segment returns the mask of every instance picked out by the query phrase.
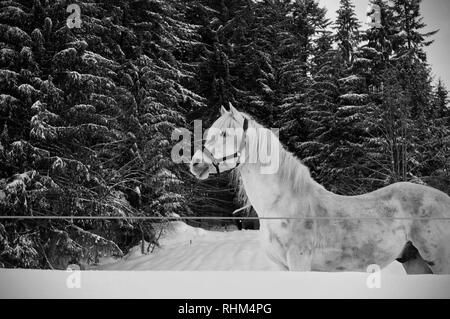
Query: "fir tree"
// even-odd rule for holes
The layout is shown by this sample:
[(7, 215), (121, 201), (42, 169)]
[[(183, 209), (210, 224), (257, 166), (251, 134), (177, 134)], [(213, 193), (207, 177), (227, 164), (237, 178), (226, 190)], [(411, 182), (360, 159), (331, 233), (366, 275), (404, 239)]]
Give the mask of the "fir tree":
[(434, 101), (435, 117), (440, 118), (441, 118), (449, 120), (448, 117), (450, 116), (450, 112), (448, 104), (449, 104), (448, 91), (445, 86), (442, 80), (440, 79), (439, 78), (434, 94)]
[(434, 31), (426, 33), (422, 33), (422, 31), (426, 26), (421, 15), (420, 8), (421, 0), (394, 0), (392, 5), (397, 31), (394, 37), (393, 48), (398, 58), (405, 54), (412, 55), (416, 58), (426, 62), (426, 55), (424, 51), (424, 48), (432, 44), (434, 41), (426, 39), (437, 33), (437, 31)]
[(308, 89), (312, 83), (311, 78), (308, 76), (312, 66), (309, 59), (313, 55), (314, 47), (313, 37), (317, 35), (319, 31), (325, 30), (329, 23), (325, 17), (326, 11), (318, 6), (316, 2), (312, 0), (292, 2), (287, 8), (285, 14), (288, 18), (284, 21), (283, 30), (280, 41), (279, 53), (281, 60), (279, 73), (282, 102), (280, 106), (280, 116), (278, 124), (282, 128), (281, 133), (281, 137), (286, 143), (289, 149), (302, 158), (309, 156), (300, 152), (300, 146), (302, 142), (308, 141), (308, 134), (313, 124), (308, 117), (308, 112), (313, 111), (307, 102), (308, 94)]
[(370, 102), (366, 83), (365, 74), (367, 63), (361, 56), (359, 48), (361, 38), (359, 29), (360, 25), (355, 13), (353, 4), (349, 1), (341, 1), (340, 7), (337, 12), (337, 19), (335, 24), (337, 48), (333, 65), (338, 65), (335, 72), (338, 94), (337, 106), (333, 116), (333, 128), (329, 138), (334, 140), (325, 165), (332, 168), (326, 175), (333, 190), (348, 194), (360, 191), (363, 183), (359, 180), (362, 176), (360, 164), (364, 153), (363, 144), (364, 128), (362, 124), (367, 112), (368, 104)]
[(353, 59), (353, 53), (356, 49), (359, 44), (360, 38), (359, 30), (361, 26), (355, 12), (355, 8), (353, 3), (349, 0), (340, 0), (340, 6), (337, 12), (337, 18), (335, 23), (336, 35), (335, 39), (340, 53), (344, 62), (348, 64), (352, 63)]
[[(370, 97), (373, 103), (371, 111), (372, 116), (368, 117), (365, 124), (368, 130), (369, 137), (367, 147), (371, 150), (367, 153), (371, 159), (367, 163), (378, 163), (374, 166), (366, 165), (367, 169), (377, 172), (384, 171), (384, 177), (372, 178), (376, 180), (384, 180), (384, 184), (396, 181), (414, 180), (421, 182), (420, 176), (424, 174), (419, 163), (423, 162), (423, 155), (428, 154), (426, 142), (430, 137), (430, 133), (427, 116), (430, 111), (430, 98), (431, 90), (429, 69), (425, 63), (426, 57), (421, 48), (431, 43), (424, 41), (426, 37), (433, 34), (419, 35), (419, 31), (424, 27), (420, 17), (419, 1), (394, 2), (392, 7), (382, 1), (376, 2), (382, 9), (382, 23), (381, 28), (372, 28), (367, 33), (368, 45), (361, 50), (364, 56), (368, 61), (368, 69), (372, 75), (365, 76), (369, 86)], [(376, 116), (385, 118), (385, 123), (377, 123)], [(386, 158), (386, 154), (390, 154), (390, 159)], [(377, 165), (385, 169), (376, 169)], [(410, 9), (405, 12), (405, 5)]]

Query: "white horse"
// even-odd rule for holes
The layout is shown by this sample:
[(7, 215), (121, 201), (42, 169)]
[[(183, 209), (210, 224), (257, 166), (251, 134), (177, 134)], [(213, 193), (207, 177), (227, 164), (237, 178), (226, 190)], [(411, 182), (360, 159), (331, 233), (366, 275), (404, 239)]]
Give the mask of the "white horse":
[[(259, 216), (263, 247), (271, 260), (285, 270), (308, 271), (365, 271), (372, 263), (384, 267), (396, 260), (402, 262), (408, 274), (423, 273), (450, 274), (450, 223), (437, 220), (450, 217), (450, 197), (442, 192), (430, 187), (409, 183), (397, 183), (367, 194), (356, 196), (341, 196), (328, 191), (311, 178), (308, 168), (283, 148), (272, 132), (258, 124), (247, 115), (237, 111), (230, 103), (230, 111), (222, 108), (221, 115), (208, 131), (203, 150), (195, 153), (190, 164), (191, 173), (200, 179), (205, 179), (212, 173), (236, 169), (248, 200)], [(272, 153), (263, 158), (259, 154), (266, 153), (269, 139)], [(276, 157), (276, 170), (267, 169), (274, 161)], [(248, 160), (256, 155), (257, 161)]]

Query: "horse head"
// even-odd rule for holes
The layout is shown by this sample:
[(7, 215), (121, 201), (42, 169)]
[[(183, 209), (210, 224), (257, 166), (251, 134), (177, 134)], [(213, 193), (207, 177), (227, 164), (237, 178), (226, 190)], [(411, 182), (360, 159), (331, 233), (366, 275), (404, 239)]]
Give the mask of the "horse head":
[(249, 118), (235, 109), (230, 102), (228, 111), (222, 106), (220, 116), (206, 132), (202, 150), (199, 150), (194, 154), (190, 163), (190, 172), (199, 179), (204, 179), (208, 178), (210, 174), (225, 172), (236, 168), (244, 160), (246, 151), (247, 133), (249, 122)]

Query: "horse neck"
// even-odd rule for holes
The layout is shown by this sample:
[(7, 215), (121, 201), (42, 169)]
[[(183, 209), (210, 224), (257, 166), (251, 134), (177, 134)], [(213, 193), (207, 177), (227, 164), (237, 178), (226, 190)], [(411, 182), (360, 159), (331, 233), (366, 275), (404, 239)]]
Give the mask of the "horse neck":
[[(240, 168), (240, 172), (244, 189), (250, 203), (254, 208), (260, 217), (269, 216), (280, 216), (285, 215), (289, 212), (283, 211), (281, 205), (285, 202), (284, 198), (290, 194), (297, 199), (309, 195), (310, 191), (316, 184), (309, 176), (309, 172), (306, 167), (302, 164), (292, 167), (288, 164), (289, 160), (295, 160), (290, 158), (292, 156), (283, 149), (280, 144), (279, 168), (274, 174), (265, 174), (261, 173), (261, 164), (245, 164)], [(306, 183), (300, 182), (294, 185), (290, 180), (290, 175), (295, 173), (290, 171), (296, 169), (304, 169), (307, 174)]]
[(281, 192), (282, 186), (279, 182), (277, 176), (266, 174), (261, 174), (259, 170), (259, 166), (254, 164), (247, 164), (240, 169), (242, 182), (246, 195), (250, 203), (254, 208), (260, 217), (267, 216), (269, 215), (269, 211), (270, 203), (274, 201), (277, 195)]

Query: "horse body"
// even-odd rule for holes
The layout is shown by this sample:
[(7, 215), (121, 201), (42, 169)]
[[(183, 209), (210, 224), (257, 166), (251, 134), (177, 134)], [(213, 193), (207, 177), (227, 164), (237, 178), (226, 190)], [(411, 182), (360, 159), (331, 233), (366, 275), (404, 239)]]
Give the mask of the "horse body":
[[(399, 257), (405, 244), (410, 241), (417, 247), (425, 260), (431, 263), (434, 273), (449, 273), (449, 255), (443, 255), (443, 250), (450, 242), (445, 242), (445, 236), (448, 232), (448, 226), (437, 221), (423, 220), (391, 219), (413, 217), (425, 218), (446, 217), (444, 213), (450, 214), (450, 199), (447, 195), (429, 187), (408, 183), (397, 183), (368, 194), (357, 196), (342, 196), (334, 194), (313, 183), (304, 194), (294, 193), (284, 186), (283, 182), (274, 176), (262, 176), (262, 181), (256, 182), (254, 173), (252, 182), (248, 183), (246, 173), (241, 174), (250, 203), (255, 203), (255, 209), (261, 217), (286, 217), (290, 219), (261, 219), (260, 226), (263, 246), (268, 256), (282, 269), (324, 271), (366, 271), (369, 264), (376, 264), (383, 268)], [(271, 190), (278, 188), (280, 192), (262, 192), (260, 184)], [(312, 219), (316, 217), (325, 219)]]
[[(271, 174), (261, 174), (261, 163), (243, 163), (237, 169), (246, 197), (260, 218), (260, 233), (263, 246), (269, 258), (283, 269), (305, 271), (365, 271), (369, 265), (374, 264), (384, 267), (398, 258), (402, 258), (408, 243), (416, 247), (422, 258), (420, 262), (429, 264), (434, 273), (450, 273), (450, 226), (433, 218), (450, 217), (450, 197), (444, 193), (430, 187), (409, 183), (397, 183), (364, 195), (354, 196), (341, 196), (328, 191), (311, 178), (308, 168), (279, 144), (275, 147), (279, 152), (279, 169)], [(222, 130), (230, 125), (242, 126), (243, 115), (232, 108), (232, 112), (224, 112), (216, 124)], [(206, 178), (213, 169), (208, 170), (209, 163), (201, 162), (202, 152), (198, 151), (194, 156), (191, 165), (191, 172), (200, 178)], [(246, 144), (260, 145), (265, 143), (260, 140), (254, 141), (258, 135), (254, 135)], [(410, 268), (416, 268), (419, 264), (410, 259)], [(246, 149), (242, 157), (246, 157), (252, 151), (252, 147)], [(222, 169), (227, 170), (234, 168), (229, 162)], [(254, 120), (251, 125), (261, 128)], [(217, 145), (224, 142), (218, 140)]]

